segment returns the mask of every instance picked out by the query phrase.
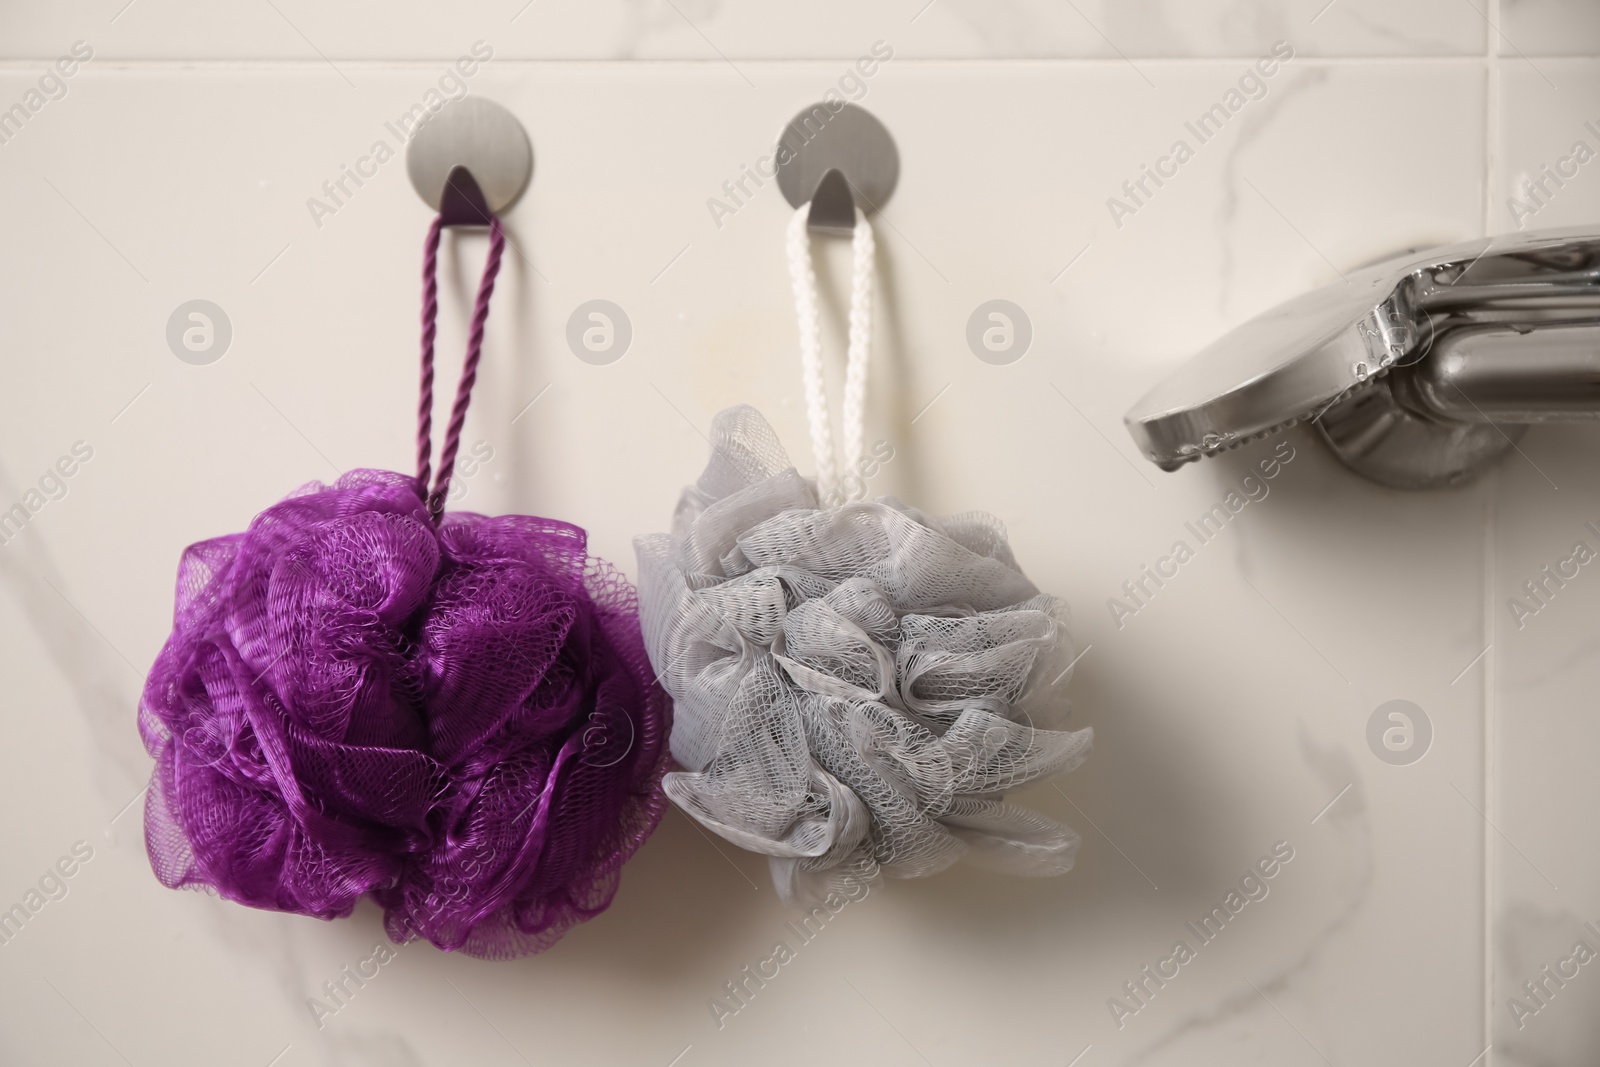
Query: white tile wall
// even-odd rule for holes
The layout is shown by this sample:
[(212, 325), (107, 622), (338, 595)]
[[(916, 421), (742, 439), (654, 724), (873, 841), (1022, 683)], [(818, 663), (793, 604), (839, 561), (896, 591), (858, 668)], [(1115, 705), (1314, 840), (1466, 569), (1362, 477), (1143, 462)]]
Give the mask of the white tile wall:
[[(82, 39), (96, 54), (0, 151), (0, 506), (80, 439), (95, 457), (0, 556), (1, 906), (81, 839), (95, 858), (0, 954), (0, 1064), (814, 1064), (1592, 1064), (1600, 1053), (1600, 971), (1588, 966), (1520, 1028), (1507, 999), (1600, 921), (1591, 703), (1600, 579), (1584, 574), (1519, 630), (1504, 601), (1600, 523), (1591, 429), (1535, 430), (1490, 478), (1456, 493), (1401, 495), (1355, 479), (1302, 431), (1272, 486), (1120, 629), (1105, 604), (1280, 441), (1165, 476), (1138, 458), (1119, 416), (1158, 376), (1252, 313), (1394, 249), (1516, 228), (1506, 197), (1580, 138), (1600, 149), (1600, 63), (1586, 14), (1557, 0), (979, 3), (578, 3), (320, 6), (285, 0), (231, 6), (103, 0), (0, 10), (0, 108), (20, 100), (54, 58)], [(1073, 681), (1078, 720), (1097, 729), (1096, 752), (1079, 772), (1021, 797), (1084, 832), (1078, 869), (1056, 881), (1016, 881), (960, 869), (928, 882), (892, 884), (848, 912), (721, 1030), (706, 1001), (781, 936), (786, 919), (756, 858), (712, 846), (676, 812), (630, 865), (614, 908), (535, 959), (492, 965), (413, 946), (319, 1030), (305, 1001), (384, 936), (373, 908), (331, 925), (162, 890), (148, 871), (134, 799), (149, 772), (132, 720), (141, 674), (167, 634), (176, 555), (190, 541), (234, 529), (298, 483), (356, 465), (405, 466), (410, 450), (418, 259), (427, 214), (394, 160), (319, 227), (305, 205), (478, 39), (496, 49), (469, 89), (512, 108), (535, 142), (536, 179), (508, 220), (512, 239), (466, 439), (491, 442), (497, 456), (468, 486), (475, 510), (545, 512), (587, 525), (597, 551), (633, 571), (631, 537), (665, 527), (679, 488), (701, 469), (709, 418), (729, 402), (757, 403), (808, 468), (782, 237), (788, 209), (769, 188), (717, 225), (705, 203), (877, 39), (895, 48), (862, 100), (896, 135), (903, 178), (878, 227), (881, 302), (868, 429), (897, 448), (875, 486), (937, 512), (983, 507), (1005, 519), (1029, 575), (1071, 602), (1087, 653)], [(1270, 891), (1119, 1029), (1106, 1003), (1279, 840), (1296, 850)], [(1280, 38), (1297, 53), (1229, 127), (1120, 227), (1105, 202)], [(205, 368), (178, 362), (162, 338), (171, 309), (198, 296), (223, 306), (235, 329), (228, 355)], [(597, 296), (625, 308), (636, 338), (621, 362), (591, 367), (564, 347), (567, 314)], [(1025, 308), (1036, 338), (1021, 362), (990, 367), (965, 349), (967, 315), (995, 296)], [(1436, 736), (1420, 763), (1390, 767), (1367, 750), (1367, 717), (1392, 698), (1425, 708)], [(458, 339), (482, 239), (449, 241), (442, 336)], [(1600, 170), (1584, 169), (1529, 225), (1582, 223), (1600, 209)], [(843, 285), (843, 247), (832, 247), (824, 280)]]
[[(1600, 48), (1600, 9), (1584, 0), (1502, 0), (1500, 17), (1497, 21), (1500, 54), (1509, 57), (1594, 55)], [(1482, 3), (1478, 0), (1479, 10), (1484, 10)]]
[[(6, 11), (8, 55), (51, 56), (61, 40), (87, 37), (114, 58), (183, 59), (408, 59), (442, 55), (481, 36), (509, 58), (658, 59), (685, 60), (851, 58), (876, 37), (893, 41), (908, 57), (956, 59), (1013, 58), (1229, 57), (1264, 50), (1278, 38), (1303, 39), (1307, 53), (1326, 56), (1482, 56), (1488, 32), (1486, 1), (1413, 0), (1401, 6), (1376, 0), (1077, 0), (1061, 4), (1050, 0), (835, 0), (777, 8), (760, 0), (622, 0), (501, 0), (443, 5), (411, 0), (388, 4), (367, 0), (331, 8), (304, 0), (273, 0), (237, 8), (216, 8), (183, 0), (97, 0)], [(1536, 6), (1562, 6), (1559, 0), (1544, 0)]]
[[(1496, 920), (1493, 999), (1495, 1031), (1510, 1064), (1582, 1063), (1600, 1050), (1600, 983), (1586, 966), (1563, 988), (1550, 983), (1543, 1007), (1523, 991), (1523, 982), (1544, 980), (1539, 971), (1571, 956), (1576, 941), (1596, 942), (1584, 923), (1600, 924), (1600, 866), (1583, 833), (1600, 795), (1593, 764), (1597, 734), (1590, 715), (1600, 663), (1592, 640), (1600, 590), (1589, 587), (1586, 567), (1566, 586), (1546, 585), (1547, 605), (1529, 599), (1523, 583), (1542, 578), (1541, 570), (1573, 555), (1578, 540), (1600, 548), (1600, 538), (1584, 525), (1600, 520), (1594, 464), (1588, 461), (1594, 434), (1584, 427), (1565, 426), (1532, 431), (1520, 445), (1524, 454), (1497, 472), (1492, 614), (1496, 681), (1493, 738), (1498, 830), (1490, 841)], [(1593, 219), (1600, 210), (1600, 177), (1578, 163), (1577, 141), (1600, 152), (1600, 115), (1600, 65), (1592, 59), (1549, 58), (1507, 65), (1500, 116), (1502, 153), (1490, 181), (1495, 199), (1490, 212), (1496, 229), (1531, 228)], [(1578, 172), (1559, 188), (1550, 180), (1535, 199), (1522, 188), (1524, 182), (1544, 176), (1546, 166)], [(1513, 611), (1513, 596), (1538, 614)], [(1538, 1014), (1512, 1010), (1513, 996)]]

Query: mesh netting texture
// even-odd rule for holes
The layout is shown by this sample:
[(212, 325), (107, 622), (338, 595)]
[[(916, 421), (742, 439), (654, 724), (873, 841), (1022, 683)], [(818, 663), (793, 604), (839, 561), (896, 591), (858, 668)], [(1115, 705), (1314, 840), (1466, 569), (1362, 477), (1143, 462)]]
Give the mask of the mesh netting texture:
[(639, 538), (641, 620), (651, 658), (675, 705), (670, 744), (678, 769), (665, 776), (667, 795), (700, 824), (745, 849), (767, 855), (778, 892), (786, 902), (814, 902), (863, 880), (934, 875), (963, 857), (1012, 874), (1051, 875), (1071, 869), (1080, 837), (1070, 827), (1002, 799), (1008, 789), (1078, 765), (1088, 753), (1093, 731), (1059, 729), (1070, 709), (1063, 694), (1074, 659), (1065, 603), (1039, 592), (1017, 567), (998, 522), (982, 513), (936, 519), (887, 497), (822, 509), (813, 487), (794, 470), (771, 428), (753, 408), (735, 406), (716, 416), (710, 462), (697, 483), (683, 491), (671, 533)]
[(146, 847), (156, 875), (168, 887), (201, 886), (246, 905), (331, 919), (348, 915), (364, 893), (384, 908), (386, 931), (398, 943), (418, 938), (481, 958), (512, 958), (541, 950), (612, 902), (622, 865), (660, 821), (671, 707), (652, 676), (640, 635), (634, 591), (619, 573), (589, 556), (583, 529), (544, 518), (447, 513), (435, 524), (412, 477), (358, 469), (329, 486), (314, 482), (256, 517), (247, 532), (196, 543), (185, 551), (179, 569), (173, 632), (150, 671), (140, 707), (139, 730), (156, 764), (146, 802)]

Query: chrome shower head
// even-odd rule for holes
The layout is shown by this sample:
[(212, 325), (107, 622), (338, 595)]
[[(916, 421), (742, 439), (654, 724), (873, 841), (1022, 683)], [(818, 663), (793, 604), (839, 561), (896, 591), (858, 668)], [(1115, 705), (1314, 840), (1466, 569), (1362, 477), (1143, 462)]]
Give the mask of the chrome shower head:
[(1508, 449), (1526, 422), (1600, 417), (1600, 228), (1585, 227), (1493, 237), (1404, 255), (1352, 272), (1344, 280), (1304, 294), (1242, 324), (1207, 347), (1144, 396), (1123, 418), (1146, 458), (1167, 470), (1309, 420), (1345, 463), (1371, 478), (1397, 487), (1420, 488), (1460, 484)]

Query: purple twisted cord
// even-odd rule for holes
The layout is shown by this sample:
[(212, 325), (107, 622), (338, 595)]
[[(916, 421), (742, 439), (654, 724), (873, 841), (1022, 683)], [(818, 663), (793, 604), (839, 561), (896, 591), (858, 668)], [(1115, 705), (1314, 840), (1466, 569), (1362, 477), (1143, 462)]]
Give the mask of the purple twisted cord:
[[(505, 246), (503, 227), (498, 217), (490, 217), (490, 248), (477, 296), (470, 326), (467, 351), (432, 490), (427, 497), (428, 509), (436, 524), (442, 516), (481, 355), (489, 307)], [(419, 487), (426, 492), (431, 450), (431, 413), (433, 401), (433, 359), (438, 305), (436, 273), (442, 221), (435, 219), (425, 244), (424, 271), (422, 357), (422, 392), (419, 411)]]
[(432, 409), (434, 400), (434, 344), (437, 331), (436, 323), (438, 307), (437, 292), (437, 257), (442, 235), (442, 217), (436, 217), (429, 229), (425, 242), (423, 273), (423, 303), (421, 315), (422, 332), (421, 341), (421, 371), (417, 460), (419, 494), (426, 494), (430, 478)]

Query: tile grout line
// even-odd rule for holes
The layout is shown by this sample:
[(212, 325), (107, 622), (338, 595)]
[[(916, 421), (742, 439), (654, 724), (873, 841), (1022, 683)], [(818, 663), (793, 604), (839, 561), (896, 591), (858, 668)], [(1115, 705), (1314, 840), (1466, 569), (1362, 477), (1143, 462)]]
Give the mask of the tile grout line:
[[(1483, 1041), (1488, 1050), (1483, 1067), (1493, 1067), (1495, 1057), (1493, 1052), (1495, 867), (1496, 840), (1490, 818), (1486, 818), (1484, 827), (1483, 926)], [(1483, 662), (1484, 796), (1485, 811), (1493, 815), (1497, 802), (1495, 744), (1497, 733), (1495, 713), (1495, 658), (1491, 653)], [(1483, 585), (1483, 626), (1485, 642), (1493, 642), (1495, 617), (1494, 604), (1496, 495), (1499, 479), (1497, 472), (1490, 471), (1485, 502)]]
[[(1496, 189), (1495, 169), (1500, 161), (1499, 125), (1502, 88), (1497, 39), (1494, 30), (1501, 22), (1502, 0), (1486, 0), (1489, 25), (1485, 27), (1485, 86), (1484, 199), (1483, 232), (1486, 238), (1492, 231), (1492, 215)], [(1489, 819), (1484, 819), (1482, 993), (1484, 1067), (1494, 1067), (1493, 1033), (1494, 985), (1495, 836)], [(1482, 677), (1484, 809), (1493, 815), (1497, 803), (1495, 745), (1496, 733), (1494, 692), (1496, 658), (1492, 653), (1484, 658)], [(1483, 633), (1486, 646), (1494, 640), (1495, 499), (1499, 481), (1498, 471), (1490, 471), (1486, 486), (1483, 545)]]
[[(150, 56), (122, 55), (96, 59), (94, 70), (107, 71), (166, 68), (221, 72), (269, 69), (327, 69), (325, 62), (297, 57), (256, 55), (220, 58), (174, 55)], [(931, 55), (896, 57), (896, 65), (1022, 65), (1038, 67), (1061, 65), (1122, 66), (1124, 59), (1114, 56), (1080, 55)], [(650, 57), (628, 58), (585, 56), (523, 55), (493, 59), (497, 67), (615, 66), (628, 68), (722, 66), (723, 60), (688, 57)], [(1484, 57), (1470, 53), (1383, 54), (1306, 55), (1299, 61), (1335, 66), (1397, 66), (1437, 65), (1466, 68), (1482, 63)], [(424, 71), (451, 62), (453, 57), (410, 54), (401, 56), (368, 56), (346, 55), (330, 57), (346, 67), (371, 70)], [(1137, 62), (1158, 65), (1198, 64), (1226, 68), (1258, 58), (1254, 53), (1234, 55), (1129, 55)], [(818, 55), (800, 57), (749, 55), (732, 57), (740, 63), (796, 67), (851, 61), (852, 55)], [(50, 53), (33, 56), (14, 54), (0, 57), (0, 73), (28, 73), (54, 58)], [(1598, 60), (1600, 53), (1532, 53), (1530, 58), (1558, 60)]]
[(1501, 76), (1495, 29), (1501, 22), (1501, 0), (1486, 0), (1487, 15), (1485, 31), (1485, 126), (1483, 191), (1484, 199), (1483, 232), (1486, 238), (1492, 233), (1492, 215), (1495, 198), (1495, 168), (1499, 161), (1498, 122), (1500, 112)]

